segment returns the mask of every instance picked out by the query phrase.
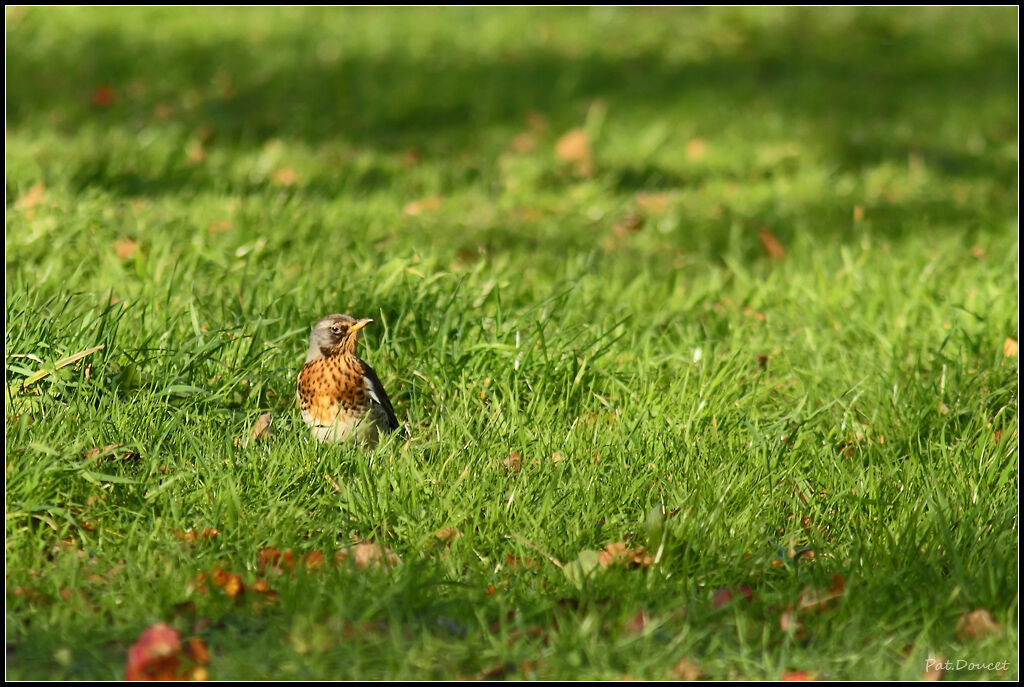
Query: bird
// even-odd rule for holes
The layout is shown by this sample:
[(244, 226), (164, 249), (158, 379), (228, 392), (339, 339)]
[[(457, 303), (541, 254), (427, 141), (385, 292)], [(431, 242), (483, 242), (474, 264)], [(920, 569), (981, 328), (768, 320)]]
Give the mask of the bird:
[(377, 445), (381, 434), (399, 430), (400, 426), (392, 405), (375, 371), (355, 354), (359, 333), (372, 319), (356, 319), (346, 314), (331, 314), (320, 319), (312, 328), (306, 360), (297, 378), (297, 398), (303, 420), (310, 428), (315, 439), (322, 443), (332, 443), (352, 438), (370, 445)]

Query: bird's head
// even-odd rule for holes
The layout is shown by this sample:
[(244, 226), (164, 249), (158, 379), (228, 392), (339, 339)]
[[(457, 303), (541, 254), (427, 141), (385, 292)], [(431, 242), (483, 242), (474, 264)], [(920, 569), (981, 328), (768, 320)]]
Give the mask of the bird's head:
[(332, 314), (321, 319), (314, 325), (310, 337), (310, 344), (307, 356), (307, 362), (322, 357), (343, 353), (354, 354), (356, 349), (357, 337), (360, 330), (372, 321), (370, 318), (356, 319), (344, 314)]

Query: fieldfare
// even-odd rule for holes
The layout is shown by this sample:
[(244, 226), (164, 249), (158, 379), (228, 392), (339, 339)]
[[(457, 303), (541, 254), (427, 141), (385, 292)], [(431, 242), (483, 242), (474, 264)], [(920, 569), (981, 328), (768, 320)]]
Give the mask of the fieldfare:
[(376, 445), (380, 434), (398, 430), (400, 426), (392, 406), (375, 371), (355, 354), (358, 332), (373, 320), (357, 319), (341, 314), (331, 314), (319, 320), (312, 329), (306, 361), (298, 376), (297, 393), (302, 418), (319, 442), (333, 442), (355, 437), (372, 445)]

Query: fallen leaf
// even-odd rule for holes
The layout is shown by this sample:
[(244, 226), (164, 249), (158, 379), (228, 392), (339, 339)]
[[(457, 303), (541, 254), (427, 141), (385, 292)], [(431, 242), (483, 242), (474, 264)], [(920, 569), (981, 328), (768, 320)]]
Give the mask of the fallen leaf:
[(314, 550), (304, 554), (301, 558), (303, 565), (309, 570), (318, 570), (323, 567), (324, 559), (323, 553), (318, 550)]
[(259, 416), (257, 420), (250, 429), (247, 436), (242, 439), (235, 439), (234, 444), (243, 448), (247, 448), (250, 442), (254, 440), (261, 441), (267, 440), (272, 434), (271, 423), (272, 425), (272, 413), (268, 412)]
[(293, 168), (285, 166), (277, 169), (271, 176), (271, 182), (276, 185), (283, 186), (293, 186), (298, 180), (298, 174)]
[(796, 611), (791, 607), (783, 611), (779, 620), (780, 628), (784, 633), (791, 634), (798, 636), (802, 634), (803, 623), (798, 617)]
[(925, 681), (937, 681), (942, 680), (945, 672), (945, 668), (946, 658), (937, 654), (927, 657), (925, 665), (921, 680)]
[(681, 658), (672, 669), (672, 673), (678, 680), (687, 681), (694, 681), (698, 679), (703, 675), (703, 671), (700, 666), (686, 658)]
[(654, 213), (658, 214), (662, 213), (667, 209), (669, 200), (669, 194), (665, 192), (638, 192), (635, 197), (636, 204), (643, 210), (649, 213)]
[(417, 216), (427, 212), (434, 211), (440, 208), (442, 204), (442, 200), (438, 197), (432, 196), (410, 202), (404, 207), (403, 211), (406, 215), (413, 216)]
[(988, 636), (1000, 634), (1002, 627), (996, 622), (988, 610), (983, 608), (978, 608), (961, 616), (957, 622), (956, 633), (961, 640), (968, 639), (977, 640)]
[(820, 676), (817, 673), (806, 671), (783, 671), (780, 677), (780, 681), (818, 681)]
[(742, 598), (748, 602), (753, 601), (753, 593), (747, 585), (741, 585), (736, 587), (716, 589), (713, 593), (711, 604), (713, 608), (718, 608), (731, 602), (734, 598)]
[(1017, 340), (1011, 337), (1007, 337), (1004, 342), (1003, 349), (1004, 356), (1009, 357), (1017, 357), (1018, 353), (1018, 344)]
[(436, 539), (446, 542), (459, 537), (461, 533), (457, 528), (449, 526), (436, 531), (434, 535)]
[(244, 591), (244, 586), (239, 575), (224, 570), (217, 566), (214, 569), (211, 575), (211, 581), (213, 585), (222, 589), (227, 595), (233, 599)]
[(554, 452), (551, 457), (552, 462), (557, 463), (561, 462), (567, 459), (559, 452)]
[(153, 111), (155, 116), (159, 119), (166, 120), (172, 117), (174, 113), (174, 107), (170, 103), (164, 102), (159, 102), (154, 107)]
[(786, 253), (781, 243), (775, 237), (767, 226), (760, 228), (759, 235), (762, 244), (765, 250), (772, 259), (779, 260), (783, 259)]
[(184, 679), (180, 673), (181, 664), (180, 655), (182, 648), (180, 637), (177, 630), (163, 623), (157, 623), (144, 631), (128, 651), (125, 674), (125, 680), (177, 680)]
[(193, 636), (188, 641), (188, 650), (192, 660), (201, 665), (208, 665), (210, 661), (209, 651), (205, 643), (197, 637)]
[(117, 99), (117, 94), (114, 88), (108, 85), (101, 85), (94, 90), (91, 97), (93, 104), (102, 107), (108, 107), (114, 104)]
[(607, 545), (602, 551), (598, 552), (598, 559), (601, 565), (606, 567), (614, 563), (622, 562), (626, 564), (641, 567), (649, 567), (653, 562), (653, 558), (647, 554), (645, 549), (641, 547), (635, 549), (631, 549), (623, 542), (614, 542)]
[(212, 235), (229, 231), (233, 228), (233, 223), (229, 220), (224, 220), (220, 221), (209, 223), (208, 230), (211, 235)]
[(706, 155), (707, 149), (707, 145), (706, 141), (700, 138), (693, 138), (688, 141), (685, 146), (685, 154), (688, 159), (694, 161), (702, 159)]
[(516, 473), (520, 472), (522, 465), (522, 455), (516, 451), (512, 451), (509, 456), (502, 461), (502, 465), (511, 472)]
[(564, 162), (573, 164), (577, 174), (584, 176), (590, 174), (593, 170), (591, 147), (589, 136), (581, 129), (577, 128), (569, 131), (559, 138), (555, 145), (555, 155)]
[(122, 260), (128, 260), (134, 256), (138, 249), (138, 244), (135, 239), (128, 237), (123, 237), (115, 241), (114, 247), (116, 255)]
[(191, 167), (202, 162), (206, 158), (207, 154), (206, 149), (202, 141), (196, 138), (192, 138), (187, 143), (185, 149), (186, 160)]
[(41, 203), (45, 200), (45, 185), (41, 182), (37, 182), (26, 191), (15, 203), (15, 207), (20, 210), (31, 210)]
[(536, 147), (537, 143), (536, 137), (533, 133), (525, 132), (514, 136), (510, 144), (510, 148), (515, 152), (520, 153), (525, 153), (531, 151)]
[(372, 566), (393, 566), (399, 563), (398, 557), (389, 549), (375, 542), (363, 541), (347, 549), (339, 550), (335, 555), (335, 560), (338, 565), (350, 560), (358, 570), (363, 570)]
[(276, 547), (268, 546), (258, 552), (257, 557), (261, 574), (266, 572), (269, 569), (279, 574), (283, 572), (283, 569), (291, 570), (294, 564), (292, 551), (289, 548), (282, 553)]
[(612, 228), (612, 233), (618, 238), (623, 238), (632, 234), (639, 233), (643, 228), (645, 221), (644, 217), (637, 215), (632, 215), (617, 223)]
[(645, 613), (641, 608), (622, 628), (629, 634), (638, 634), (642, 632), (649, 623), (649, 619)]

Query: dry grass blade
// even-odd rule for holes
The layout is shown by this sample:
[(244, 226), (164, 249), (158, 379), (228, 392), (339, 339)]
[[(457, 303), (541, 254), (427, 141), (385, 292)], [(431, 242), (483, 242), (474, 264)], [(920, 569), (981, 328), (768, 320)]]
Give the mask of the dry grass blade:
[(52, 372), (67, 366), (105, 347), (104, 343), (70, 355), (55, 362), (53, 370), (42, 369), (36, 372), (26, 379), (21, 388), (27, 387), (44, 378)]

